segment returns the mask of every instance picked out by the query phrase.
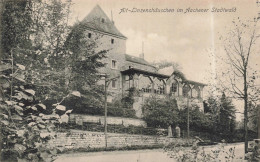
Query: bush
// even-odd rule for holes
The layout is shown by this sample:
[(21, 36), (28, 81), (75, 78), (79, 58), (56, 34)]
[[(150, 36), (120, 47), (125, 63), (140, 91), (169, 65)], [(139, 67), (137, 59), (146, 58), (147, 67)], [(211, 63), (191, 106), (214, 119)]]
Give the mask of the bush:
[[(136, 118), (135, 114), (135, 110), (134, 109), (120, 108), (108, 107), (107, 110), (107, 115), (110, 116), (119, 117)], [(96, 115), (101, 115), (103, 116), (105, 112), (104, 113), (104, 108), (98, 107), (85, 107), (87, 108), (82, 109), (84, 108), (77, 108), (73, 109), (73, 113), (81, 114)]]
[[(244, 130), (242, 129), (238, 129), (237, 131), (236, 129), (234, 134), (233, 141), (235, 142), (240, 142), (244, 141)], [(255, 139), (257, 139), (257, 133), (253, 131), (249, 130), (248, 131), (248, 140), (251, 141)]]
[(168, 128), (169, 125), (176, 125), (179, 119), (178, 114), (178, 110), (177, 101), (174, 99), (170, 98), (160, 99), (153, 97), (149, 98), (148, 98), (142, 108), (143, 108), (144, 115), (144, 119), (149, 127), (166, 128)]

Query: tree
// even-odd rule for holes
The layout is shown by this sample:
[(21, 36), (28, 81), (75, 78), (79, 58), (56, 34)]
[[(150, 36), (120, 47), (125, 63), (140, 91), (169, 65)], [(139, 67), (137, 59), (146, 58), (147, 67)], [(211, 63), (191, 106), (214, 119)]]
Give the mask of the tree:
[(218, 129), (217, 129), (219, 133), (222, 133), (225, 138), (226, 135), (226, 139), (233, 141), (232, 140), (233, 135), (234, 137), (235, 127), (235, 108), (233, 105), (231, 100), (227, 98), (225, 94), (223, 93), (221, 98), (220, 98), (218, 123)]
[(225, 57), (220, 59), (227, 65), (222, 67), (226, 68), (222, 72), (220, 80), (220, 84), (225, 92), (231, 95), (236, 99), (244, 101), (244, 126), (245, 132), (244, 136), (245, 142), (245, 153), (247, 153), (248, 147), (248, 125), (247, 127), (248, 120), (249, 102), (257, 102), (259, 99), (259, 89), (256, 85), (256, 79), (258, 78), (257, 73), (260, 72), (256, 69), (257, 65), (254, 65), (254, 55), (257, 54), (256, 47), (257, 39), (260, 37), (257, 33), (257, 21), (251, 22), (252, 21), (243, 22), (238, 17), (238, 21), (233, 21), (233, 28), (229, 32), (227, 36), (224, 40)]
[[(65, 53), (62, 46), (62, 40), (66, 34), (65, 29), (67, 26), (65, 22), (68, 15), (68, 9), (70, 2), (64, 3), (60, 1), (37, 1), (23, 0), (21, 1), (3, 1), (1, 12), (1, 29), (2, 33), (1, 42), (2, 55), (0, 68), (1, 76), (1, 94), (0, 103), (1, 117), (0, 119), (2, 140), (1, 143), (1, 161), (9, 160), (14, 161), (20, 160), (31, 161), (51, 161), (56, 150), (46, 150), (44, 144), (49, 138), (54, 136), (55, 125), (61, 122), (61, 117), (57, 114), (64, 115), (70, 112), (60, 103), (71, 95), (78, 96), (75, 91), (69, 92), (65, 95), (55, 87), (54, 80), (60, 83), (63, 79), (62, 74), (63, 67), (59, 67), (55, 66), (60, 53)], [(44, 104), (45, 100), (53, 91), (54, 88), (56, 93), (61, 95), (52, 107)]]
[(66, 77), (64, 70), (65, 66), (64, 61), (69, 54), (64, 47), (64, 43), (69, 30), (67, 22), (69, 14), (69, 9), (71, 4), (69, 1), (65, 3), (56, 0), (48, 1), (39, 1), (23, 0), (18, 3), (13, 1), (4, 1), (4, 8), (1, 21), (3, 25), (2, 29), (2, 41), (3, 53), (2, 58), (5, 63), (10, 62), (10, 59), (14, 60), (15, 64), (23, 65), (26, 70), (26, 74), (22, 76), (17, 76), (15, 77), (23, 81), (27, 81), (33, 85), (37, 93), (40, 100), (53, 97), (57, 101), (67, 95), (66, 86), (64, 85)]
[(155, 127), (167, 128), (169, 126), (175, 125), (177, 124), (179, 119), (178, 116), (178, 108), (177, 103), (175, 99), (168, 98), (162, 99), (158, 99), (155, 97), (151, 97), (146, 100), (145, 103), (142, 108), (144, 113), (144, 120), (147, 122), (148, 126)]
[(66, 60), (67, 74), (67, 84), (68, 88), (73, 89), (79, 91), (82, 95), (82, 102), (87, 105), (91, 107), (99, 107), (103, 106), (103, 101), (104, 87), (96, 84), (100, 79), (102, 77), (98, 73), (98, 69), (106, 65), (101, 61), (105, 56), (107, 50), (101, 50), (97, 51), (98, 46), (97, 42), (102, 36), (93, 39), (89, 39), (86, 35), (86, 28), (83, 23), (79, 23), (74, 25), (66, 40), (65, 45), (69, 53), (73, 54)]
[[(249, 130), (251, 130), (257, 132), (258, 132), (258, 125), (259, 117), (260, 105), (256, 105), (258, 106), (252, 108), (252, 106), (255, 106), (250, 104), (248, 105), (251, 107), (252, 111), (249, 111), (248, 118), (248, 126)], [(258, 135), (260, 133), (259, 131)]]
[[(189, 120), (190, 128), (194, 131), (198, 132), (202, 132), (213, 133), (213, 126), (214, 122), (209, 114), (206, 114), (202, 111), (199, 108), (196, 104), (192, 104), (189, 108)], [(187, 129), (187, 116), (188, 110), (186, 105), (184, 108), (179, 110), (179, 124), (182, 129), (185, 130)]]
[(173, 67), (174, 70), (181, 71), (182, 69), (181, 65), (177, 64), (179, 63), (174, 62), (170, 62), (166, 60), (161, 61), (152, 63), (153, 65), (159, 69), (161, 69), (169, 67)]
[[(1, 112), (0, 119), (2, 139), (1, 146), (4, 146), (1, 150), (2, 160), (13, 157), (8, 155), (15, 155), (12, 161), (21, 160), (30, 161), (38, 161), (40, 160), (51, 161), (52, 155), (56, 154), (56, 150), (45, 150), (44, 145), (50, 137), (54, 135), (55, 125), (62, 123), (62, 117), (71, 112), (63, 103), (73, 96), (77, 97), (81, 97), (80, 91), (85, 93), (89, 91), (89, 87), (94, 88), (93, 84), (98, 80), (97, 69), (103, 65), (98, 61), (102, 56), (102, 52), (93, 53), (94, 46), (86, 46), (89, 48), (79, 52), (74, 49), (76, 45), (83, 47), (86, 42), (81, 39), (77, 42), (69, 41), (68, 33), (71, 33), (68, 24), (71, 2), (69, 1), (64, 2), (59, 0), (41, 1), (22, 0), (20, 1), (3, 1), (1, 13), (1, 45), (2, 55), (0, 68), (1, 76), (1, 89), (0, 108)], [(86, 88), (81, 89), (81, 85)]]

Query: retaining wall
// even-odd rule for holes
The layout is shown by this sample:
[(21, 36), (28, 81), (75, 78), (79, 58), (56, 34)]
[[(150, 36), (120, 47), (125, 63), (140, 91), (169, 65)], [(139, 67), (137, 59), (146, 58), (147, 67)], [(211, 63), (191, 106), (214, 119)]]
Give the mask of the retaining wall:
[[(130, 126), (128, 125), (140, 126), (147, 127), (147, 125), (145, 121), (140, 119), (127, 118), (117, 117), (109, 117), (111, 116), (107, 117), (107, 124), (109, 124), (124, 125), (126, 127)], [(90, 115), (74, 114), (70, 114), (70, 116), (69, 120), (72, 122), (74, 122), (75, 120), (76, 123), (82, 125), (80, 124), (84, 122), (93, 123), (97, 123), (104, 124), (104, 116), (96, 116)]]
[[(69, 130), (72, 132), (66, 133), (56, 133), (56, 138), (49, 141), (48, 146), (50, 148), (57, 147), (55, 148), (69, 149), (88, 148), (86, 149), (93, 148), (104, 148), (105, 146), (105, 134), (102, 132), (93, 132), (85, 131), (73, 130)], [(113, 147), (120, 148), (128, 146), (150, 146), (163, 145), (167, 144), (171, 142), (177, 142), (182, 143), (187, 142), (180, 138), (171, 138), (159, 136), (134, 135), (128, 134), (124, 134), (108, 133), (107, 136), (107, 147)]]

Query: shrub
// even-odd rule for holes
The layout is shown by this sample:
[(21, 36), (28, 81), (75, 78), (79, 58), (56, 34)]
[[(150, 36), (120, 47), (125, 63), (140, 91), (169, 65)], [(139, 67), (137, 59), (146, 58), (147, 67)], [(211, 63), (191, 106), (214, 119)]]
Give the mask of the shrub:
[[(107, 110), (107, 114), (108, 116), (121, 117), (136, 118), (135, 114), (135, 110), (133, 109), (122, 108), (118, 108), (108, 107)], [(85, 107), (87, 108), (82, 109), (84, 108), (77, 108), (73, 109), (73, 113), (81, 114), (96, 115), (101, 115), (103, 116), (105, 112), (104, 113), (104, 108), (100, 107)]]
[(178, 120), (178, 108), (177, 103), (175, 99), (168, 98), (162, 99), (158, 99), (154, 97), (150, 97), (152, 98), (147, 99), (145, 104), (143, 105), (144, 119), (150, 127), (157, 127), (166, 128), (170, 125), (174, 125), (177, 124)]
[[(203, 147), (198, 147), (197, 142), (199, 141), (193, 141), (191, 144), (187, 143), (181, 144), (183, 143), (171, 143), (164, 148), (164, 149), (167, 153), (167, 155), (179, 162), (195, 162), (199, 161), (200, 162), (219, 161), (233, 161), (235, 158), (235, 147), (231, 147), (229, 150), (225, 150), (224, 148), (224, 144), (220, 145), (213, 149), (209, 150), (207, 150)], [(191, 146), (192, 144), (192, 147), (188, 147)]]

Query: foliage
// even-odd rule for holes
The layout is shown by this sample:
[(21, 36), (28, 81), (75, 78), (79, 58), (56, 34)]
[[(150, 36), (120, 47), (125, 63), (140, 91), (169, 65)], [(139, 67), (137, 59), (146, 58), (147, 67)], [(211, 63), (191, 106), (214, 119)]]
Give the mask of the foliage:
[[(205, 131), (211, 135), (210, 140), (219, 141), (223, 139), (229, 142), (233, 142), (235, 138), (235, 109), (230, 99), (228, 99), (224, 93), (220, 99), (211, 97), (204, 103), (204, 105), (206, 112), (202, 112), (196, 104), (192, 104), (189, 108), (189, 117), (190, 115), (189, 124), (191, 130), (197, 132), (202, 132), (201, 137)], [(161, 127), (166, 128), (170, 125), (179, 125), (180, 129), (185, 131), (187, 128), (187, 106), (181, 109), (177, 108), (176, 100), (168, 98), (164, 99), (157, 99), (154, 97), (149, 98), (143, 106), (144, 116), (144, 120), (147, 122), (148, 126), (155, 127)]]
[[(183, 109), (178, 109), (178, 107), (175, 99), (173, 98), (158, 99), (154, 97), (150, 97), (152, 98), (147, 99), (144, 105), (143, 104), (144, 120), (147, 122), (148, 126), (154, 127), (158, 127), (167, 128), (169, 125), (174, 126), (179, 125), (182, 130), (186, 130), (187, 128), (187, 107), (181, 108)], [(214, 125), (214, 121), (212, 121), (212, 115), (207, 113), (202, 112), (196, 104), (194, 104), (189, 108), (190, 120), (190, 128), (195, 131), (209, 132), (211, 133), (215, 132), (213, 131)]]
[(184, 74), (179, 70), (175, 70), (173, 73), (174, 75), (180, 78), (185, 82), (187, 80)]
[(135, 110), (134, 109), (118, 108), (108, 108), (108, 115), (111, 116), (125, 117), (130, 118), (136, 118), (135, 114)]
[[(233, 141), (234, 142), (243, 142), (244, 138), (244, 129), (236, 129), (233, 136), (232, 135)], [(248, 131), (248, 140), (250, 141), (254, 141), (252, 140), (257, 139), (257, 133), (253, 131), (249, 130)]]
[(232, 141), (232, 137), (234, 136), (235, 128), (235, 108), (232, 103), (230, 99), (229, 100), (223, 92), (222, 98), (221, 96), (220, 100), (219, 117), (218, 125), (217, 129), (219, 133), (223, 133), (222, 136), (226, 136), (226, 138), (228, 141)]
[(258, 53), (257, 45), (259, 36), (258, 31), (257, 24), (257, 20), (255, 21), (247, 20), (249, 21), (243, 21), (239, 17), (235, 20), (231, 22), (233, 23), (225, 37), (220, 37), (220, 40), (223, 40), (225, 55), (220, 57), (218, 61), (218, 67), (222, 67), (217, 71), (221, 72), (217, 76), (220, 88), (223, 91), (228, 95), (237, 100), (243, 101), (244, 105), (244, 113), (245, 145), (245, 153), (247, 152), (248, 144), (248, 138), (247, 140), (248, 132), (248, 120), (249, 104), (255, 105), (259, 104), (259, 98), (260, 90), (257, 84), (259, 81), (259, 76), (258, 63), (256, 57)]
[(177, 103), (175, 99), (169, 98), (159, 99), (153, 96), (153, 97), (148, 98), (142, 108), (144, 113), (144, 119), (147, 123), (148, 126), (153, 127), (157, 127), (166, 128), (171, 125), (175, 125), (177, 124), (179, 119), (178, 116), (178, 108)]
[(57, 101), (59, 100), (68, 94), (68, 90), (66, 89), (65, 82), (64, 68), (67, 67), (63, 63), (67, 54), (67, 53), (63, 45), (66, 38), (66, 34), (68, 33), (68, 28), (67, 21), (69, 13), (70, 2), (63, 3), (63, 2), (54, 0), (46, 2), (47, 1), (39, 1), (23, 0), (18, 3), (11, 1), (4, 2), (3, 19), (2, 18), (3, 30), (2, 45), (4, 50), (3, 53), (3, 60), (5, 64), (11, 57), (17, 65), (23, 65), (19, 67), (25, 68), (27, 73), (24, 77), (16, 76), (21, 81), (28, 81), (33, 87), (39, 100), (44, 100), (47, 98), (52, 98)]
[[(62, 117), (56, 113), (67, 116), (70, 111), (66, 111), (66, 107), (63, 106), (58, 103), (54, 106), (50, 114), (47, 110), (49, 108), (39, 101), (35, 99), (36, 92), (30, 88), (32, 85), (25, 81), (13, 85), (12, 81), (14, 78), (15, 74), (6, 69), (5, 70), (1, 69), (1, 71), (6, 80), (12, 84), (10, 86), (6, 87), (6, 91), (11, 88), (11, 94), (5, 93), (5, 96), (1, 97), (1, 126), (2, 142), (1, 158), (4, 162), (6, 160), (17, 161), (15, 160), (24, 161), (52, 161), (56, 154), (57, 150), (46, 150), (44, 145), (49, 139), (54, 137), (55, 133), (54, 132), (56, 125), (62, 122)], [(5, 66), (9, 66), (17, 72), (15, 73), (21, 75), (26, 74), (26, 70), (22, 68), (20, 69), (9, 64), (4, 64)]]
[(210, 96), (203, 102), (204, 108), (204, 113), (215, 114), (217, 114), (219, 111), (219, 103), (217, 98), (215, 97), (217, 96), (212, 97), (214, 96)]
[[(195, 131), (206, 132), (204, 131), (211, 132), (212, 132), (213, 124), (212, 119), (211, 121), (210, 115), (206, 114), (199, 110), (199, 108), (197, 105), (193, 105), (189, 108), (190, 118), (190, 128)], [(184, 107), (184, 109), (179, 110), (179, 117), (180, 119), (179, 124), (182, 129), (187, 129), (187, 107)]]
[(258, 118), (259, 114), (258, 116), (260, 109), (260, 105), (255, 105), (249, 104), (248, 121), (249, 119), (248, 124), (248, 129), (253, 131), (257, 132), (258, 124)]
[(170, 62), (166, 60), (162, 60), (164, 61), (156, 62), (152, 63), (153, 65), (159, 69), (162, 69), (168, 67), (173, 67), (174, 71), (180, 71), (182, 68), (178, 63), (174, 62)]
[[(107, 113), (109, 116), (120, 117), (132, 118), (136, 118), (135, 114), (135, 110), (133, 109), (122, 108), (112, 107), (108, 107), (107, 112)], [(81, 114), (92, 115), (99, 115), (104, 116), (104, 108), (102, 107), (87, 107), (88, 105), (82, 105), (79, 107), (74, 106), (73, 109), (73, 113)], [(87, 106), (85, 107), (83, 106)]]
[(208, 116), (211, 123), (210, 130), (212, 133), (216, 134), (223, 139), (224, 139), (229, 142), (233, 142), (235, 138), (235, 134), (236, 124), (235, 117), (236, 119), (235, 113), (236, 111), (231, 99), (226, 96), (224, 92), (221, 97), (216, 97), (218, 96), (213, 97), (209, 97), (204, 103), (204, 107), (206, 111), (206, 115)]
[(235, 160), (235, 147), (232, 147), (230, 148), (226, 151), (224, 147), (224, 144), (220, 145), (215, 149), (211, 149), (197, 146), (197, 141), (193, 141), (192, 143), (192, 147), (185, 147), (177, 143), (172, 143), (165, 147), (165, 151), (166, 151), (168, 156), (172, 158), (173, 158), (179, 162), (194, 162), (201, 161), (199, 162), (219, 161), (227, 161), (225, 162), (233, 161), (234, 158)]
[[(94, 101), (94, 99), (91, 98), (94, 98), (95, 97), (94, 93), (91, 94), (87, 94), (91, 97), (87, 97), (83, 94), (81, 98), (76, 97), (71, 97), (63, 101), (63, 105), (65, 106), (74, 113), (82, 114), (95, 115), (101, 115), (103, 116), (105, 114), (103, 104), (100, 100), (96, 102), (95, 100), (99, 100), (97, 95)], [(107, 114), (108, 115), (110, 116), (121, 117), (136, 118), (135, 114), (135, 110), (131, 108), (125, 107), (123, 106), (125, 105), (129, 105), (129, 101), (124, 104), (122, 104), (121, 100), (119, 101), (117, 100), (113, 103), (108, 105)], [(102, 94), (104, 92), (102, 91), (98, 93)]]
[(127, 95), (125, 95), (121, 97), (120, 96), (116, 97), (110, 105), (110, 107), (125, 108), (127, 108), (132, 109), (133, 107), (134, 100), (134, 96), (138, 96), (139, 94), (138, 90), (134, 87), (130, 88), (129, 89)]
[(95, 152), (112, 151), (120, 151), (135, 150), (139, 150), (156, 149), (160, 149), (164, 147), (164, 145), (160, 144), (156, 144), (158, 145), (134, 145), (122, 147), (115, 147), (99, 148), (83, 148), (73, 149), (75, 148), (71, 149), (66, 149), (62, 152), (65, 153), (71, 153), (78, 152), (76, 153), (83, 152)]
[(73, 54), (67, 62), (67, 67), (69, 72), (67, 78), (68, 76), (68, 83), (71, 88), (79, 91), (82, 95), (82, 99), (84, 104), (88, 104), (90, 106), (99, 106), (103, 105), (103, 101), (104, 87), (96, 84), (101, 78), (101, 76), (96, 74), (98, 74), (98, 69), (104, 67), (104, 63), (101, 62), (101, 59), (105, 57), (106, 50), (98, 50), (98, 45), (97, 41), (101, 36), (93, 39), (89, 39), (86, 34), (86, 28), (84, 24), (81, 23), (74, 25), (66, 40), (65, 45), (68, 51)]
[[(64, 101), (82, 97), (87, 102), (93, 103), (99, 99), (96, 95), (92, 98), (86, 97), (93, 89), (97, 91), (102, 91), (100, 87), (96, 87), (91, 85), (100, 78), (96, 74), (96, 68), (103, 67), (99, 60), (103, 57), (104, 51), (94, 53), (93, 49), (95, 45), (89, 46), (80, 53), (74, 49), (75, 44), (81, 47), (86, 41), (75, 42), (67, 37), (69, 33), (73, 34), (82, 31), (71, 32), (67, 23), (70, 11), (71, 1), (64, 2), (59, 0), (43, 1), (22, 0), (20, 1), (3, 1), (1, 8), (3, 6), (1, 23), (2, 37), (1, 36), (2, 55), (0, 68), (1, 76), (1, 121), (1, 145), (3, 149), (1, 151), (1, 160), (22, 161), (52, 161), (58, 150), (45, 150), (44, 146), (50, 138), (54, 136), (55, 129), (71, 111), (64, 105)], [(85, 88), (80, 89), (81, 86)]]

